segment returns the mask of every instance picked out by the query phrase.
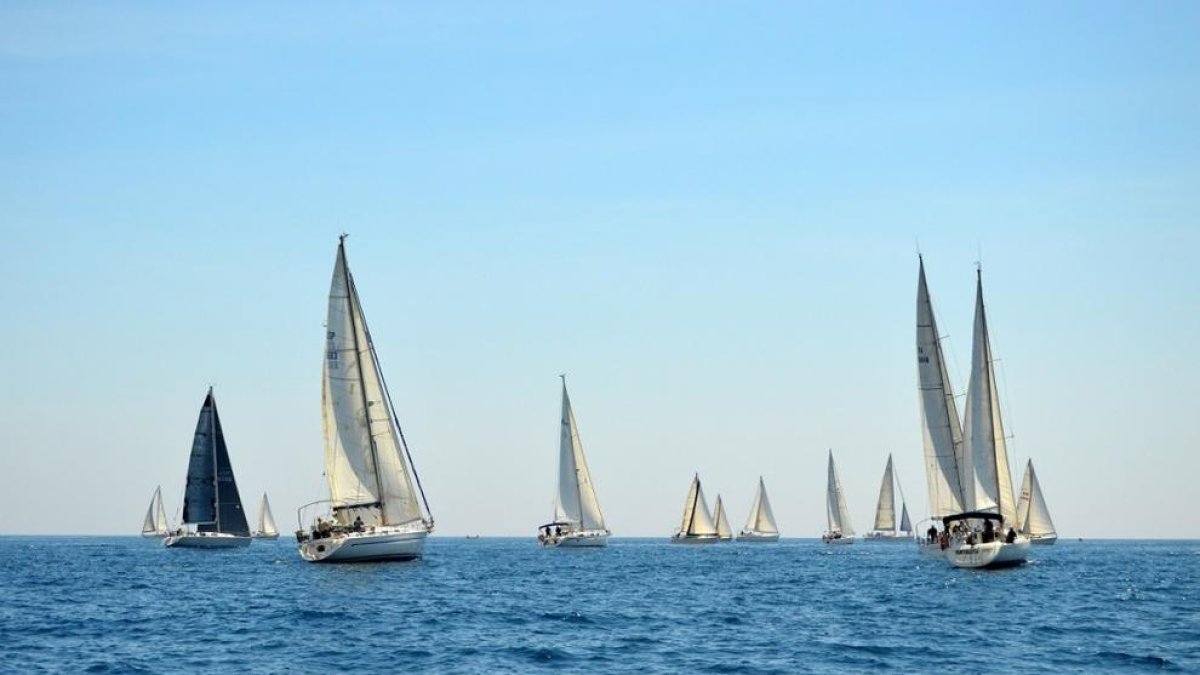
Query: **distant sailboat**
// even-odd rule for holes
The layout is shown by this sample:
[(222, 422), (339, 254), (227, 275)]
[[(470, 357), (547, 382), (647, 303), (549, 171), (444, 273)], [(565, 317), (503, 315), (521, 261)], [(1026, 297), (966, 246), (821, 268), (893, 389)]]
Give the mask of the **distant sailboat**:
[[(183, 527), (163, 539), (166, 547), (218, 548), (242, 547), (249, 545), (251, 540), (248, 524), (243, 510), (211, 386), (200, 411), (195, 432), (188, 470), (183, 512)], [(187, 529), (187, 525), (195, 525), (194, 529)]]
[(697, 473), (692, 482), (685, 503), (682, 520), (679, 527), (671, 539), (671, 543), (686, 544), (712, 544), (720, 541), (716, 527), (704, 497), (699, 478)]
[(758, 488), (747, 522), (738, 536), (738, 541), (757, 542), (775, 542), (779, 540), (780, 536), (762, 478), (760, 477)]
[(906, 541), (912, 537), (911, 525), (901, 489), (902, 516), (898, 525), (895, 510), (895, 491), (900, 482), (894, 475), (892, 455), (889, 454), (880, 490), (872, 531), (867, 533), (865, 539), (875, 541)]
[(152, 537), (163, 538), (170, 534), (161, 494), (161, 485), (155, 491), (145, 516), (142, 532), (142, 537)]
[(340, 239), (328, 300), (323, 367), (322, 417), (325, 436), (325, 470), (331, 499), (301, 507), (301, 512), (317, 504), (329, 504), (330, 512), (317, 518), (310, 529), (297, 531), (300, 557), (311, 562), (340, 562), (414, 559), (421, 556), (426, 537), (433, 529), (433, 519), (413, 465), (395, 414), (353, 278), (347, 265), (343, 235)]
[(266, 493), (264, 491), (260, 504), (258, 527), (252, 536), (259, 539), (278, 539), (279, 536), (270, 507)]
[(725, 542), (732, 541), (733, 536), (723, 504), (721, 497), (718, 493), (716, 500), (714, 510), (716, 514), (715, 525), (719, 540)]
[[(977, 290), (971, 373), (966, 402), (963, 428), (964, 442), (959, 468), (965, 507), (964, 512), (943, 517), (943, 523), (948, 529), (954, 524), (961, 526), (948, 543), (945, 557), (954, 567), (1001, 567), (1024, 563), (1030, 540), (1015, 533), (1016, 509), (999, 402), (982, 289), (981, 272), (977, 272)], [(1014, 537), (1006, 537), (1006, 529), (1014, 529)]]
[(1027, 463), (1017, 507), (1017, 529), (1030, 539), (1032, 545), (1050, 545), (1055, 543), (1057, 539), (1056, 529), (1051, 518), (1031, 460)]
[(854, 543), (855, 535), (850, 519), (843, 492), (832, 455), (831, 449), (828, 456), (827, 494), (827, 512), (828, 528), (822, 538), (825, 543), (838, 545)]
[(555, 521), (539, 527), (538, 540), (544, 547), (599, 547), (606, 546), (610, 532), (606, 527), (582, 446), (565, 382), (565, 376), (560, 376), (562, 380), (562, 404), (558, 474), (558, 488), (555, 504)]

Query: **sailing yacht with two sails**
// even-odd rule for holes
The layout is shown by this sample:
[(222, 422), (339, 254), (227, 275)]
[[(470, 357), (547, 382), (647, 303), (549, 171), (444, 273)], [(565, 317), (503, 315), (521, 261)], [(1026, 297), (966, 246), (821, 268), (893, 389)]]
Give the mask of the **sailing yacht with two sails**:
[(153, 495), (144, 520), (142, 531), (142, 537), (151, 537), (164, 538), (170, 534), (168, 524), (161, 493), (161, 486), (157, 486)]
[(1031, 460), (1027, 463), (1016, 511), (1017, 531), (1029, 538), (1031, 545), (1053, 545), (1057, 540), (1057, 534)]
[(258, 524), (257, 530), (253, 532), (252, 537), (258, 539), (274, 540), (279, 538), (279, 534), (270, 507), (266, 493), (264, 491), (260, 504)]
[(766, 543), (779, 541), (780, 535), (761, 475), (757, 492), (746, 523), (737, 537), (738, 541)]
[(680, 525), (670, 539), (671, 543), (680, 544), (712, 544), (721, 541), (717, 528), (705, 499), (698, 474), (695, 474), (688, 493)]
[(539, 527), (538, 540), (543, 547), (604, 547), (611, 533), (606, 526), (586, 460), (565, 382), (565, 375), (560, 375), (562, 382), (562, 403), (558, 473), (558, 489), (556, 497), (554, 521)]
[(310, 562), (341, 562), (415, 559), (421, 556), (425, 540), (435, 525), (397, 419), (345, 253), (345, 235), (340, 236), (328, 301), (323, 365), (322, 416), (324, 430), (325, 470), (330, 498), (300, 507), (301, 524), (306, 510), (317, 505), (327, 505), (327, 512), (318, 516), (308, 529), (297, 530), (299, 556)]
[(902, 488), (900, 488), (902, 513), (899, 523), (897, 525), (895, 507), (895, 491), (899, 486), (899, 479), (894, 477), (893, 462), (891, 454), (889, 454), (880, 491), (872, 530), (866, 534), (865, 539), (871, 541), (904, 541), (912, 537), (912, 527), (903, 494)]
[(850, 520), (847, 506), (832, 454), (830, 449), (828, 457), (827, 494), (827, 520), (828, 528), (821, 538), (824, 543), (832, 545), (844, 545), (853, 544), (855, 539), (855, 533)]
[[(168, 547), (205, 548), (227, 548), (248, 546), (251, 542), (249, 527), (243, 510), (212, 390), (210, 386), (199, 414), (188, 469), (183, 511), (184, 526), (166, 536), (163, 543)], [(161, 507), (161, 494), (156, 492), (159, 502)], [(165, 526), (165, 513), (161, 519)]]

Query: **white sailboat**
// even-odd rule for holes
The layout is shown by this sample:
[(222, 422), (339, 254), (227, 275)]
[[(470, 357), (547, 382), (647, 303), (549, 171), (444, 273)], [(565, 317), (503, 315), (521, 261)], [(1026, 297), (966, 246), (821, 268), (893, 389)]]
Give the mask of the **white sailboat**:
[(257, 539), (268, 539), (272, 540), (280, 538), (270, 507), (266, 493), (264, 491), (260, 504), (258, 527), (252, 536)]
[(822, 541), (827, 544), (836, 545), (853, 544), (855, 539), (855, 533), (850, 521), (849, 514), (844, 495), (836, 469), (831, 449), (828, 458), (827, 499), (827, 512), (828, 528), (822, 537)]
[(166, 547), (205, 548), (227, 548), (248, 546), (252, 541), (233, 472), (213, 393), (210, 386), (198, 417), (188, 469), (183, 511), (183, 526), (168, 535), (163, 542)]
[(712, 544), (720, 541), (716, 527), (704, 497), (700, 481), (696, 473), (691, 484), (685, 503), (682, 520), (679, 527), (671, 538), (671, 543), (684, 544)]
[[(919, 258), (919, 275), (916, 305), (916, 349), (922, 434), (930, 510), (929, 517), (935, 523), (944, 517), (964, 512), (964, 504), (959, 465), (963, 449), (963, 435), (955, 399), (949, 378), (939, 333), (926, 281), (923, 259)], [(936, 525), (931, 525), (928, 531), (923, 531), (918, 539), (921, 551), (931, 555), (942, 556), (945, 542), (939, 541)]]
[(347, 265), (343, 235), (340, 239), (328, 300), (323, 368), (322, 415), (324, 431), (325, 467), (330, 499), (301, 507), (301, 521), (307, 508), (327, 504), (328, 512), (318, 516), (309, 528), (297, 531), (299, 555), (309, 562), (336, 562), (416, 559), (421, 556), (426, 537), (433, 529), (434, 522), (398, 423), (353, 278)]
[(964, 442), (959, 468), (965, 508), (963, 512), (943, 517), (943, 524), (948, 528), (958, 524), (957, 532), (952, 531), (945, 553), (947, 560), (956, 567), (1001, 567), (1024, 563), (1030, 541), (1016, 532), (1016, 509), (1002, 421), (982, 291), (981, 272), (977, 271), (977, 289), (971, 372), (963, 426)]
[(1031, 460), (1028, 460), (1017, 505), (1017, 530), (1030, 539), (1031, 545), (1053, 545), (1057, 540), (1057, 533), (1050, 515)]
[(141, 536), (163, 538), (170, 534), (161, 494), (161, 486), (157, 486), (153, 495), (144, 520)]
[(738, 541), (755, 542), (777, 542), (780, 536), (762, 477), (760, 477), (758, 489), (747, 522), (738, 535)]
[(714, 511), (716, 515), (715, 524), (719, 540), (723, 542), (733, 541), (733, 536), (723, 504), (721, 497), (718, 493), (716, 500)]
[(894, 474), (892, 455), (889, 454), (881, 486), (872, 530), (866, 534), (865, 539), (873, 541), (907, 541), (912, 535), (912, 529), (902, 491), (901, 491), (902, 518), (897, 522), (895, 507), (895, 492), (900, 483)]
[(538, 540), (541, 545), (548, 547), (605, 547), (610, 533), (606, 526), (586, 460), (563, 375), (562, 380), (562, 403), (558, 473), (558, 488), (556, 497), (554, 522), (539, 527)]

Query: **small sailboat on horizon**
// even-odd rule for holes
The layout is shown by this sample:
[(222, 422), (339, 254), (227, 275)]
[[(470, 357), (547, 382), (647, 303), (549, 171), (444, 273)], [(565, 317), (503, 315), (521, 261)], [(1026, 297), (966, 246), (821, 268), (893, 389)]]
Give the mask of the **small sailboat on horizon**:
[(704, 497), (698, 474), (695, 474), (687, 496), (680, 526), (672, 536), (670, 542), (678, 544), (712, 544), (720, 541), (716, 527)]
[(163, 504), (161, 492), (161, 486), (157, 486), (145, 516), (142, 531), (142, 537), (164, 538), (170, 534), (167, 518)]
[(168, 535), (163, 542), (165, 547), (206, 548), (228, 548), (248, 546), (252, 541), (231, 464), (212, 389), (209, 387), (197, 421), (189, 463), (183, 509), (183, 526)]
[(753, 505), (746, 523), (737, 537), (738, 541), (767, 543), (779, 541), (780, 535), (766, 491), (761, 475)]
[[(900, 541), (907, 541), (912, 535), (912, 527), (903, 494), (903, 490), (899, 486), (899, 481), (894, 472), (892, 455), (889, 454), (881, 486), (872, 530), (866, 534), (864, 540), (889, 542)], [(899, 488), (901, 499), (901, 517), (898, 523), (896, 519), (895, 502), (895, 492)]]
[(714, 509), (715, 515), (715, 525), (719, 541), (724, 542), (728, 542), (733, 540), (733, 536), (720, 494), (718, 494), (716, 498)]
[(538, 540), (541, 545), (547, 547), (604, 547), (611, 533), (607, 528), (600, 507), (586, 459), (565, 382), (565, 375), (560, 375), (562, 382), (562, 399), (558, 472), (558, 488), (556, 496), (554, 521), (539, 527)]
[(274, 540), (279, 538), (279, 533), (276, 526), (266, 493), (264, 491), (260, 504), (258, 524), (258, 529), (251, 535), (256, 539), (261, 539)]
[(1057, 534), (1031, 460), (1027, 464), (1018, 501), (1016, 514), (1018, 531), (1029, 538), (1031, 545), (1053, 545), (1057, 540)]
[(308, 562), (346, 562), (418, 559), (422, 555), (424, 542), (435, 524), (398, 422), (345, 253), (345, 235), (341, 235), (329, 291), (322, 376), (322, 417), (324, 433), (325, 471), (330, 498), (302, 506), (298, 514), (302, 523), (306, 509), (326, 504), (328, 511), (316, 517), (310, 528), (297, 530), (298, 552)]
[(828, 457), (827, 494), (827, 520), (828, 528), (822, 537), (822, 541), (827, 544), (836, 545), (854, 544), (855, 533), (850, 521), (847, 506), (832, 454), (830, 449)]

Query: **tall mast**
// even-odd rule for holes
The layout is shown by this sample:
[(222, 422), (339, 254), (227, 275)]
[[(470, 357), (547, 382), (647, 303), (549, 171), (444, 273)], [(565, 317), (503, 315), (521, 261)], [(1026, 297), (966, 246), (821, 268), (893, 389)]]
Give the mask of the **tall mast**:
[(207, 404), (210, 409), (210, 432), (209, 436), (213, 459), (214, 511), (216, 527), (216, 532), (221, 532), (220, 515), (220, 485), (217, 446), (215, 416), (216, 414), (215, 401), (212, 390), (211, 384), (207, 396)]
[(568, 434), (571, 445), (571, 450), (574, 467), (574, 479), (577, 495), (577, 503), (579, 507), (580, 523), (581, 529), (587, 529), (584, 520), (584, 503), (582, 497), (582, 488), (580, 478), (580, 470), (579, 463), (575, 455), (575, 448), (577, 432), (574, 425), (573, 413), (565, 383), (565, 374), (559, 374), (562, 381), (564, 399), (566, 403), (567, 414)]
[(700, 483), (698, 477), (698, 473), (694, 477), (694, 482), (696, 486), (696, 489), (694, 493), (689, 522), (684, 534), (686, 535), (691, 533), (693, 529), (696, 505), (700, 494)]

